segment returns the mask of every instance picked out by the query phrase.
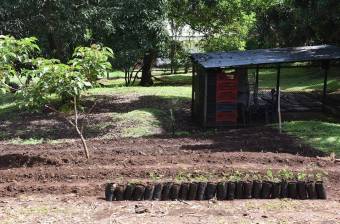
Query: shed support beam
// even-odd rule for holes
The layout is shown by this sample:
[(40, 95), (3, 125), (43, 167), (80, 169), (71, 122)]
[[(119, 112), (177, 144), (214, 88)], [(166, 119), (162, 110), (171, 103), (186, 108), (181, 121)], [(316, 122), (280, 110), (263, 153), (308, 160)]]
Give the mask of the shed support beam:
[[(276, 91), (276, 110), (277, 110), (278, 106), (280, 94), (279, 91), (280, 93), (280, 89), (281, 73), (281, 67), (279, 64), (277, 67), (277, 76)], [(278, 112), (278, 111), (275, 111), (277, 112)]]
[(281, 107), (281, 89), (279, 86), (278, 97), (278, 105), (277, 103), (278, 107), (277, 109), (278, 111), (278, 115), (279, 129), (280, 135), (282, 132), (282, 122)]
[(207, 100), (208, 84), (208, 72), (205, 72), (204, 77), (204, 86), (205, 84), (204, 89), (204, 127), (207, 127)]
[(195, 79), (196, 67), (195, 63), (193, 63), (192, 72), (192, 98), (191, 113), (192, 119), (194, 120), (195, 113), (194, 108), (195, 110), (194, 106), (195, 102), (195, 90), (196, 92), (195, 85), (196, 87), (195, 83)]
[(255, 81), (254, 94), (254, 104), (257, 105), (258, 105), (258, 97), (259, 81), (259, 66), (257, 66), (256, 69)]
[(322, 67), (324, 70), (324, 80), (323, 93), (323, 97), (322, 101), (323, 105), (323, 111), (325, 111), (326, 107), (327, 95), (328, 79), (329, 68), (330, 66), (330, 61), (325, 61), (322, 63)]

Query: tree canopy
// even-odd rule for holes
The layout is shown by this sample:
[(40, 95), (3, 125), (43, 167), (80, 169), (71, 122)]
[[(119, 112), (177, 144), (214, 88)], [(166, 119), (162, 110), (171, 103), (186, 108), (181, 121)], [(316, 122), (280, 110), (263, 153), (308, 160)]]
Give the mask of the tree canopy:
[(64, 0), (3, 0), (0, 5), (0, 34), (11, 35), (17, 38), (21, 38), (33, 36), (37, 37), (44, 53), (51, 58), (55, 57), (66, 61), (70, 56), (75, 47), (86, 43), (87, 25), (88, 20), (87, 19), (89, 4), (87, 0), (78, 0), (74, 1)]
[(150, 66), (157, 55), (176, 55), (175, 49), (165, 49), (179, 44), (176, 39), (168, 43), (167, 23), (171, 28), (172, 35), (178, 35), (183, 27), (187, 26), (203, 35), (203, 40), (199, 42), (199, 48), (208, 51), (254, 48), (319, 44), (327, 43), (340, 44), (340, 1), (336, 0), (194, 0), (103, 0), (99, 1), (77, 0), (73, 1), (63, 0), (3, 0), (0, 6), (0, 34), (23, 38), (31, 36), (35, 36), (44, 55), (50, 58), (56, 58), (66, 63), (72, 56), (72, 53), (76, 46), (94, 43), (100, 43), (113, 49), (115, 56), (115, 60), (111, 61), (115, 68), (123, 69), (126, 73), (127, 83), (131, 83), (136, 75), (133, 70), (143, 70), (143, 77), (147, 77), (145, 85), (150, 83)]
[(93, 39), (99, 41), (112, 48), (115, 53), (116, 59), (114, 62), (115, 67), (123, 69), (127, 73), (128, 77), (126, 78), (131, 78), (132, 73), (138, 60), (142, 59), (146, 53), (155, 52), (161, 52), (165, 45), (164, 45), (167, 38), (165, 19), (165, 2), (161, 0), (146, 0), (142, 1), (136, 0), (126, 0), (122, 1), (118, 0), (106, 0), (98, 3), (92, 15), (92, 20), (97, 22), (90, 27), (93, 33)]
[(258, 15), (258, 21), (256, 25), (255, 33), (259, 47), (295, 46), (305, 45), (326, 44), (340, 44), (340, 1), (336, 0), (283, 0), (270, 5), (267, 10)]
[(245, 48), (246, 43), (249, 31), (255, 21), (256, 14), (256, 10), (259, 4), (258, 0), (190, 0), (179, 1), (177, 0), (169, 0), (169, 17), (172, 17), (180, 25), (185, 24), (195, 31), (202, 33), (205, 37), (201, 43), (203, 48), (207, 51), (220, 50), (241, 49)]

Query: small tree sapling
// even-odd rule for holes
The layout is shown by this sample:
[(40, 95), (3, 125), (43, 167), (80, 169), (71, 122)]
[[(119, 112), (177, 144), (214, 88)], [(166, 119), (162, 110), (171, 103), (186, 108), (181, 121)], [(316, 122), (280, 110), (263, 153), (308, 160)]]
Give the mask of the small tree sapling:
[[(47, 108), (55, 112), (73, 127), (74, 127), (82, 142), (86, 157), (89, 159), (90, 155), (83, 133), (85, 122), (79, 122), (80, 97), (82, 93), (89, 88), (95, 85), (99, 75), (108, 71), (112, 67), (108, 60), (114, 56), (111, 49), (93, 44), (90, 48), (80, 47), (75, 50), (74, 57), (68, 64), (64, 64), (55, 59), (36, 58), (30, 57), (39, 51), (35, 38), (29, 38), (18, 40), (12, 37), (4, 36), (0, 36), (0, 91), (14, 91), (23, 96), (25, 100), (20, 102), (20, 106), (34, 110), (40, 110), (43, 108)], [(74, 120), (66, 114), (51, 105), (51, 100), (56, 98), (64, 104), (72, 106), (74, 113)], [(30, 63), (31, 68), (17, 70), (15, 66), (19, 61), (21, 64)], [(15, 88), (8, 83), (15, 77), (19, 80), (20, 88)], [(87, 115), (93, 110), (94, 105), (85, 115), (83, 120), (87, 121)], [(30, 82), (25, 82), (21, 79), (25, 78), (30, 80)]]

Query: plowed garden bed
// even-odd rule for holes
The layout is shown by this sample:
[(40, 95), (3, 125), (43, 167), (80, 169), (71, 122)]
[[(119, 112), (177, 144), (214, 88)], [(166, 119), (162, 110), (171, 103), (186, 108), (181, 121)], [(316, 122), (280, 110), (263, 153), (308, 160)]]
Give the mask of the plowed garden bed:
[(102, 197), (105, 183), (115, 181), (131, 181), (159, 179), (163, 180), (174, 179), (180, 173), (186, 172), (210, 174), (221, 174), (230, 170), (257, 171), (264, 173), (269, 169), (277, 169), (288, 168), (296, 171), (305, 170), (323, 170), (328, 172), (329, 177), (326, 185), (328, 194), (333, 199), (340, 200), (340, 165), (325, 159), (317, 158), (325, 154), (321, 152), (303, 144), (296, 139), (284, 134), (280, 134), (270, 128), (257, 128), (243, 129), (224, 131), (214, 135), (198, 135), (189, 137), (171, 138), (148, 138), (105, 140), (89, 140), (89, 146), (93, 154), (91, 160), (85, 162), (80, 143), (76, 141), (62, 144), (18, 145), (1, 143), (0, 148), (0, 196), (16, 196), (22, 194), (40, 193), (57, 194), (65, 194), (74, 193), (80, 196), (93, 196)]

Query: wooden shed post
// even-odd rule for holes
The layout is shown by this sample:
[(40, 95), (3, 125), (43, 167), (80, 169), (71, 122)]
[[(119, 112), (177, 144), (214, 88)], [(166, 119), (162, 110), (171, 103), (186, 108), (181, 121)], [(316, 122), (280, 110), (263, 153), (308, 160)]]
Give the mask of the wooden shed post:
[(259, 81), (259, 65), (257, 65), (256, 68), (256, 74), (255, 81), (254, 96), (254, 104), (257, 105), (258, 105), (258, 97)]
[(195, 112), (194, 112), (195, 96), (195, 90), (196, 92), (195, 85), (195, 80), (196, 66), (194, 62), (193, 61), (192, 76), (192, 98), (191, 113), (192, 118), (194, 121)]
[(278, 106), (277, 111), (278, 109), (278, 115), (279, 129), (280, 135), (282, 132), (282, 123), (281, 108), (281, 89), (279, 86), (278, 97)]
[(277, 76), (276, 91), (276, 108), (278, 108), (279, 99), (280, 95), (279, 90), (280, 92), (280, 88), (281, 74), (281, 65), (279, 64), (277, 68)]
[(324, 80), (323, 93), (323, 97), (322, 101), (323, 105), (323, 111), (325, 111), (327, 96), (328, 79), (329, 68), (330, 66), (330, 61), (326, 61), (322, 62), (322, 67), (324, 70)]
[(208, 71), (205, 71), (204, 76), (204, 127), (207, 127), (207, 102), (208, 98), (207, 100), (208, 90)]

